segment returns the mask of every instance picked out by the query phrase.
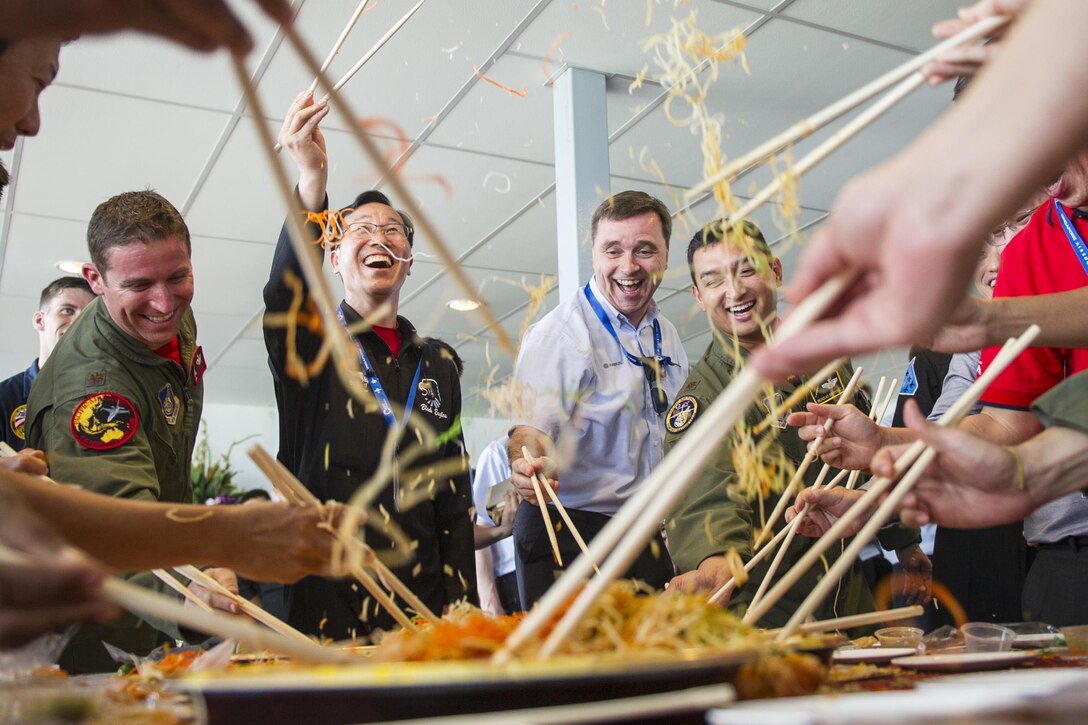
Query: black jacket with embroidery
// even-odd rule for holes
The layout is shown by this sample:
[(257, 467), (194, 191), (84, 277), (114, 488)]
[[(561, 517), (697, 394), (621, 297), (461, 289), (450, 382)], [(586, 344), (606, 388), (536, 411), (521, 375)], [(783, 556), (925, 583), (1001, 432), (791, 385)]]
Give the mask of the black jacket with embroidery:
[[(265, 322), (265, 337), (279, 411), (280, 459), (320, 500), (347, 501), (376, 470), (388, 428), (379, 410), (368, 411), (344, 389), (330, 361), (305, 385), (287, 373), (288, 348), (285, 328), (273, 319)], [(475, 569), (470, 488), (466, 463), (461, 472), (432, 479), (424, 475), (415, 487), (406, 470), (400, 473), (397, 489), (410, 496), (425, 486), (431, 493), (409, 507), (398, 507), (393, 485), (386, 486), (372, 506), (400, 528), (415, 546), (407, 563), (390, 567), (434, 612), (467, 596), (475, 602)], [(417, 441), (413, 423), (426, 420), (441, 441), (437, 449), (404, 468), (415, 469), (442, 461), (465, 461), (460, 423), (461, 395), (457, 369), (436, 341), (420, 338), (408, 319), (397, 317), (403, 343), (395, 361), (385, 343), (371, 330), (355, 337), (365, 349), (399, 418), (418, 365), (421, 372), (407, 433), (402, 437), (398, 451)], [(393, 621), (356, 582), (309, 577), (290, 587), (290, 622), (303, 631), (339, 639), (368, 633), (372, 628), (393, 629)], [(288, 310), (296, 292), (286, 281), (292, 275), (306, 288), (285, 227), (279, 237), (264, 298), (269, 316)], [(303, 361), (312, 361), (318, 353), (322, 339), (299, 326), (296, 348)], [(368, 525), (365, 540), (380, 552), (393, 546), (390, 540)], [(345, 303), (341, 305), (349, 327), (360, 317)]]

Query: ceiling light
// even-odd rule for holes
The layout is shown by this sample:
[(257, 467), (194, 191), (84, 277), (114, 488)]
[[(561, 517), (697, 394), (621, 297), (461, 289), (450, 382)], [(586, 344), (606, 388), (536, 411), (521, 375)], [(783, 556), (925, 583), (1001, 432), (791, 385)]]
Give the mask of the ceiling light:
[(447, 302), (447, 306), (452, 310), (462, 312), (472, 311), (477, 309), (481, 306), (478, 301), (467, 299), (455, 299)]
[(56, 264), (57, 269), (67, 274), (79, 276), (82, 274), (82, 269), (84, 262), (77, 260), (63, 260)]

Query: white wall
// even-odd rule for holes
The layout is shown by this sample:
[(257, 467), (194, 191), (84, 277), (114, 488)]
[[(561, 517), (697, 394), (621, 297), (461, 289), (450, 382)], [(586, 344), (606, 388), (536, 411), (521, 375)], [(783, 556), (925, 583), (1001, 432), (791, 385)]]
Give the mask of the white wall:
[(219, 404), (206, 404), (203, 411), (201, 435), (206, 429), (213, 457), (226, 453), (231, 444), (253, 434), (257, 436), (234, 447), (230, 457), (230, 463), (237, 472), (234, 482), (241, 491), (256, 488), (272, 489), (268, 481), (247, 455), (247, 450), (255, 443), (259, 443), (275, 457), (278, 449), (277, 413), (275, 407)]
[(466, 448), (472, 466), (475, 466), (476, 460), (482, 450), (492, 441), (506, 434), (510, 424), (509, 420), (496, 418), (471, 417), (462, 419)]

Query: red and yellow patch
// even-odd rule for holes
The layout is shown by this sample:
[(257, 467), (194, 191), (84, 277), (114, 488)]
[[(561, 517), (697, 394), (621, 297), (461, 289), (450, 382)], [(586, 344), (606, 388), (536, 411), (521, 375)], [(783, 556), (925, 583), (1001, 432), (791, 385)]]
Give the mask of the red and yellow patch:
[(136, 409), (128, 399), (116, 393), (110, 392), (103, 392), (89, 396), (81, 401), (76, 407), (72, 417), (71, 426), (73, 437), (83, 447), (94, 450), (108, 450), (119, 447), (129, 441), (136, 432), (139, 420)]

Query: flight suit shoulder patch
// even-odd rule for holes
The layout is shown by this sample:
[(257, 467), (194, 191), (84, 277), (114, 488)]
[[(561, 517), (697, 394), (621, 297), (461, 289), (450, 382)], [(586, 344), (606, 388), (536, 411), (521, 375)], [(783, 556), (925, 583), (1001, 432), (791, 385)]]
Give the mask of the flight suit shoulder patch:
[(25, 427), (27, 407), (25, 403), (16, 407), (12, 412), (9, 421), (10, 428), (13, 434), (20, 440), (25, 440)]
[(683, 395), (678, 398), (669, 409), (665, 421), (666, 430), (670, 433), (676, 434), (686, 430), (694, 421), (699, 411), (699, 400), (693, 395)]
[(110, 450), (126, 444), (135, 434), (140, 420), (135, 406), (125, 397), (115, 392), (100, 392), (83, 398), (75, 407), (71, 421), (71, 430), (75, 441), (85, 448), (93, 450)]

